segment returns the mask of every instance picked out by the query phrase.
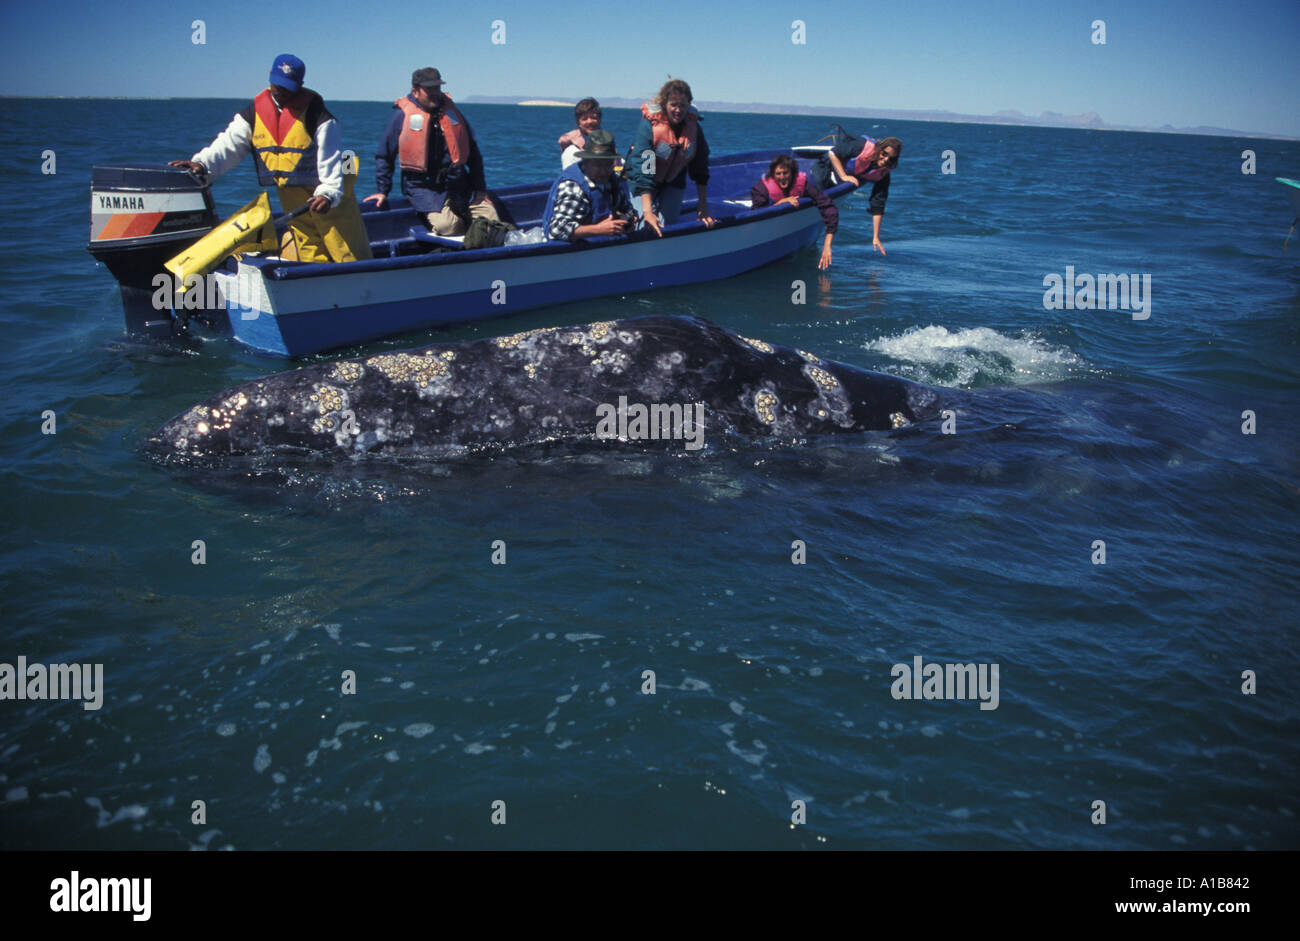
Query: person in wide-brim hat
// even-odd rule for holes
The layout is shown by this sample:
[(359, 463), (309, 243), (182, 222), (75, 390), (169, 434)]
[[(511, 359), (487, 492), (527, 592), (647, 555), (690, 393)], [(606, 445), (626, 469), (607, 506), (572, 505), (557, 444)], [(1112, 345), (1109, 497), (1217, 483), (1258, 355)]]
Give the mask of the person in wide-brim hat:
[(588, 135), (585, 145), (577, 151), (576, 156), (581, 160), (605, 160), (614, 161), (617, 157), (613, 133), (603, 129), (595, 129)]
[(620, 178), (614, 178), (616, 151), (613, 133), (597, 128), (588, 134), (584, 146), (578, 153), (579, 161), (565, 168), (551, 187), (543, 216), (543, 227), (547, 240), (573, 241), (594, 236), (613, 236), (625, 234), (632, 225), (633, 207), (626, 183)]

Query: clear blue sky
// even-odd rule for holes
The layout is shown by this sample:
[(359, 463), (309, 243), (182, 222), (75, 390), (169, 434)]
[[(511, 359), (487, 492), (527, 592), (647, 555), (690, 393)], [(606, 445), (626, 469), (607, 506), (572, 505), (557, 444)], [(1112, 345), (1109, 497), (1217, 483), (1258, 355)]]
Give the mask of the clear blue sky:
[[(713, 0), (673, 4), (614, 2), (602, 4), (498, 0), (467, 3), (335, 0), (288, 4), (237, 0), (219, 4), (174, 0), (131, 0), (102, 6), (53, 0), (21, 4), (6, 0), (0, 44), (0, 94), (246, 98), (263, 86), (274, 55), (289, 50), (307, 61), (307, 83), (329, 99), (390, 100), (407, 88), (411, 69), (428, 64), (441, 68), (451, 96), (490, 95), (645, 97), (670, 74), (687, 79), (700, 100), (985, 113), (1012, 109), (1036, 116), (1045, 109), (1070, 114), (1095, 111), (1109, 124), (1215, 126), (1300, 137), (1300, 0), (855, 0)], [(206, 22), (206, 45), (191, 43), (191, 22)], [(1106, 45), (1093, 45), (1091, 22), (1105, 20)], [(806, 23), (806, 45), (791, 43), (793, 19)], [(505, 44), (492, 44), (492, 21), (505, 21)], [(653, 24), (647, 10), (664, 10)]]

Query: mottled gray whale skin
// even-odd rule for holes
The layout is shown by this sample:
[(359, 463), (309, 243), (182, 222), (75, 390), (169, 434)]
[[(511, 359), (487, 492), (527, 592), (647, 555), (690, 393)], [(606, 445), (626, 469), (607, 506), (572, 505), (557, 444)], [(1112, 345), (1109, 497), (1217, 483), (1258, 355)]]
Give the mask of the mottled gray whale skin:
[(599, 406), (615, 409), (623, 396), (629, 404), (703, 406), (705, 448), (727, 435), (786, 440), (894, 429), (935, 416), (940, 402), (935, 390), (901, 379), (822, 359), (805, 352), (744, 338), (699, 317), (652, 316), (569, 327), (549, 327), (516, 334), (309, 366), (233, 387), (191, 408), (162, 426), (146, 447), (154, 455), (182, 461), (215, 459), (231, 455), (272, 455), (306, 452), (341, 457), (375, 453), (437, 458), (557, 441), (598, 441), (602, 445), (627, 447), (626, 439), (597, 438)]

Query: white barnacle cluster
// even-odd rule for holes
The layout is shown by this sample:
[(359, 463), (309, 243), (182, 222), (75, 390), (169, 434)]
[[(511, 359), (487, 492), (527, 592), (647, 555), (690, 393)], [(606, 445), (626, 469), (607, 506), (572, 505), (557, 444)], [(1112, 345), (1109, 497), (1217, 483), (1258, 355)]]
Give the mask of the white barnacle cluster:
[(195, 424), (195, 431), (201, 434), (229, 429), (240, 411), (250, 403), (247, 397), (243, 392), (239, 392), (220, 402), (220, 407), (212, 407), (208, 414), (208, 422), (200, 421)]
[(431, 355), (418, 356), (406, 353), (379, 355), (366, 360), (366, 366), (374, 368), (394, 383), (411, 382), (423, 389), (436, 379), (448, 376), (450, 372), (447, 359)]
[(776, 394), (763, 388), (754, 395), (754, 406), (757, 417), (765, 424), (772, 425), (776, 423), (777, 417), (777, 412), (780, 402)]
[(797, 348), (795, 352), (808, 363), (820, 364), (821, 360), (815, 355)]
[(616, 374), (621, 374), (626, 370), (630, 362), (628, 355), (620, 350), (600, 350), (599, 356), (592, 360), (592, 370), (595, 375), (606, 371)]
[(842, 427), (850, 427), (853, 423), (850, 404), (846, 392), (836, 376), (822, 367), (805, 363), (801, 370), (804, 375), (815, 383), (818, 393), (816, 400), (808, 408), (809, 413), (822, 420), (832, 419)]
[(669, 353), (662, 353), (657, 356), (655, 360), (656, 367), (660, 370), (665, 372), (669, 372), (673, 371), (674, 367), (679, 366), (684, 362), (685, 358), (681, 351), (675, 350)]
[(356, 361), (343, 361), (335, 364), (329, 376), (332, 381), (351, 383), (358, 381), (364, 374), (364, 367)]
[(316, 433), (324, 433), (333, 431), (335, 427), (335, 421), (333, 415), (344, 410), (347, 403), (346, 395), (342, 390), (322, 384), (314, 386), (316, 390), (309, 398), (316, 408), (320, 415), (313, 421), (312, 430)]
[[(495, 343), (500, 349), (512, 349), (529, 340), (558, 331), (560, 327), (545, 327), (496, 338)], [(443, 356), (449, 359), (455, 355), (444, 353)]]
[(772, 346), (764, 341), (740, 336), (741, 340), (755, 349), (765, 353), (771, 353), (774, 351)]
[(621, 352), (600, 349), (617, 340), (627, 346), (633, 346), (639, 339), (639, 335), (636, 331), (623, 330), (613, 331), (614, 321), (589, 323), (586, 329), (570, 329), (561, 334), (560, 341), (571, 346), (579, 346), (584, 357), (589, 358), (594, 373), (598, 374), (607, 370), (618, 373), (624, 371), (629, 361), (627, 355)]

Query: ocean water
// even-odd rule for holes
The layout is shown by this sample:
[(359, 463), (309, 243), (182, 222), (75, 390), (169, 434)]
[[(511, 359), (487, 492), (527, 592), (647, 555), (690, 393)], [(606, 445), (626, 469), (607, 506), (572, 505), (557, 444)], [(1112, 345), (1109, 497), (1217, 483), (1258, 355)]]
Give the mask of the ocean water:
[[(67, 701), (0, 701), (0, 846), (7, 848), (829, 848), (1296, 849), (1298, 433), (1300, 243), (1282, 251), (1291, 212), (1273, 176), (1300, 176), (1297, 142), (868, 120), (843, 123), (905, 142), (882, 232), (887, 258), (872, 253), (865, 195), (847, 200), (830, 272), (818, 274), (815, 249), (722, 283), (593, 301), (371, 344), (320, 359), (649, 313), (702, 315), (741, 333), (944, 388), (956, 424), (808, 444), (611, 455), (557, 451), (398, 469), (376, 463), (264, 475), (168, 472), (138, 453), (144, 438), (175, 413), (227, 386), (287, 368), (218, 337), (187, 353), (146, 348), (125, 340), (115, 282), (85, 251), (92, 164), (187, 157), (222, 128), (241, 101), (2, 101), (0, 311), (6, 335), (0, 411), (2, 662), (103, 664), (103, 708)], [(495, 187), (551, 175), (567, 110), (467, 105)], [(1149, 274), (1149, 318), (1121, 310), (1045, 310), (1044, 276), (1075, 272)], [(997, 709), (967, 699), (895, 699), (892, 671), (921, 662), (998, 664)], [(705, 128), (718, 153), (812, 142), (826, 132), (827, 118), (707, 114)], [(366, 158), (388, 115), (385, 103), (336, 103), (347, 145)], [(257, 193), (249, 166), (217, 182), (219, 208), (231, 210)], [(629, 141), (633, 112), (608, 110), (606, 125)], [(806, 281), (807, 304), (792, 304), (792, 281)], [(1244, 149), (1255, 151), (1258, 174), (1241, 173)], [(505, 541), (506, 565), (492, 565), (493, 541)]]

